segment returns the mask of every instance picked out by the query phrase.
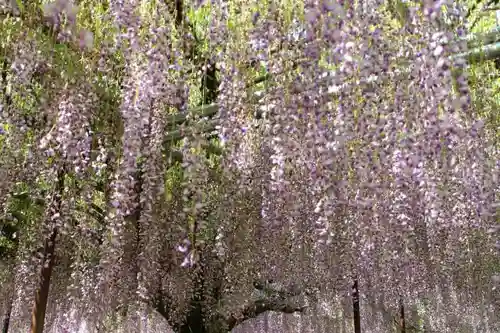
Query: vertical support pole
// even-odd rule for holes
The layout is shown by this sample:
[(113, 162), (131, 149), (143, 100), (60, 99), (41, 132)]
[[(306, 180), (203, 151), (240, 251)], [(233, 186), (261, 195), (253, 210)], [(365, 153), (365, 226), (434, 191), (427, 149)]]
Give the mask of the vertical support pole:
[[(30, 333), (42, 333), (43, 331), (51, 279), (52, 272), (55, 262), (55, 255), (56, 241), (58, 233), (58, 227), (53, 224), (49, 238), (45, 240), (42, 267), (40, 273), (40, 283), (35, 295), (35, 302), (32, 311), (32, 315)], [(49, 216), (51, 216), (55, 213), (59, 213), (62, 203), (62, 199), (64, 188), (64, 184), (65, 172), (63, 167), (58, 173), (58, 181), (56, 187), (55, 201), (47, 208), (49, 211)]]
[(399, 301), (400, 317), (400, 323), (401, 333), (406, 333), (406, 328), (405, 315), (405, 311), (404, 306), (403, 299), (401, 296)]
[(361, 333), (360, 314), (360, 303), (359, 294), (358, 281), (357, 276), (354, 281), (353, 287), (352, 290), (353, 310), (354, 328), (354, 332), (357, 333)]
[(44, 252), (43, 265), (41, 269), (40, 276), (41, 279), (40, 284), (35, 296), (35, 303), (33, 307), (32, 314), (31, 328), (30, 333), (42, 333), (44, 325), (46, 311), (50, 286), (50, 282), (55, 259), (55, 243), (58, 232), (57, 227), (54, 227), (49, 238), (45, 243), (44, 248)]

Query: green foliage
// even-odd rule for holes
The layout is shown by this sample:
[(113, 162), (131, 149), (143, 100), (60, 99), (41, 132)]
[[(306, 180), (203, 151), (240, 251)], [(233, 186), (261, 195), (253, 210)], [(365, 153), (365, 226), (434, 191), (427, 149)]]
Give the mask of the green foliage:
[(16, 254), (19, 244), (19, 239), (26, 241), (30, 241), (30, 232), (25, 232), (32, 228), (43, 215), (44, 207), (44, 201), (36, 195), (38, 193), (30, 193), (27, 184), (18, 183), (11, 197), (6, 206), (5, 211), (0, 220), (0, 260), (12, 259)]
[[(486, 129), (495, 135), (497, 144), (500, 143), (500, 135), (498, 130), (500, 127), (500, 113), (497, 111), (500, 110), (500, 68), (497, 61), (488, 61), (486, 62), (478, 62), (471, 64), (468, 71), (469, 77), (469, 83), (472, 106), (472, 110), (480, 117), (485, 119), (485, 125)], [(474, 28), (472, 33), (483, 33), (491, 31), (496, 25), (495, 12), (491, 11), (488, 15), (483, 15)]]
[(391, 0), (389, 1), (388, 2), (388, 8), (392, 14), (399, 22), (402, 26), (406, 24), (409, 16), (409, 11), (408, 4), (402, 0)]

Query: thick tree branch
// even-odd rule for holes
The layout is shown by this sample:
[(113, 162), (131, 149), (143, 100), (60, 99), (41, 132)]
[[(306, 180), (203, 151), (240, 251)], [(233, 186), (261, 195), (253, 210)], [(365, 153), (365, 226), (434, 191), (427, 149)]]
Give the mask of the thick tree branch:
[(228, 332), (236, 326), (249, 319), (254, 318), (266, 312), (271, 311), (285, 313), (303, 312), (308, 307), (303, 304), (296, 304), (299, 303), (292, 298), (304, 293), (303, 292), (294, 288), (286, 290), (280, 290), (273, 287), (270, 282), (257, 282), (253, 284), (255, 288), (263, 294), (255, 301), (248, 305), (238, 314), (232, 314), (226, 321)]

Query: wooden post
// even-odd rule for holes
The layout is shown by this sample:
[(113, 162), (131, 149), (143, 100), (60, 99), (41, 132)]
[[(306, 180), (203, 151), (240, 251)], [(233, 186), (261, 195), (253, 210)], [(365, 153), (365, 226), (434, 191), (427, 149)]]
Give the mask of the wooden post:
[(400, 323), (401, 333), (406, 333), (405, 313), (403, 298), (401, 297), (399, 301), (400, 315)]
[[(35, 302), (32, 311), (32, 315), (30, 333), (42, 333), (43, 331), (45, 317), (48, 299), (51, 275), (55, 261), (55, 249), (58, 232), (57, 226), (52, 226), (52, 229), (48, 239), (45, 240), (42, 267), (40, 273), (40, 283), (35, 295)], [(64, 191), (64, 182), (65, 172), (61, 170), (58, 173), (58, 181), (56, 187), (56, 192), (54, 200), (48, 208), (49, 210), (49, 220), (52, 215), (52, 211), (58, 214), (61, 208), (63, 191)]]
[(43, 331), (44, 322), (49, 292), (51, 275), (54, 263), (55, 245), (55, 241), (57, 237), (58, 229), (54, 227), (48, 240), (46, 240), (44, 247), (44, 251), (43, 264), (40, 275), (41, 280), (35, 296), (35, 303), (32, 312), (31, 333), (42, 333)]
[(357, 333), (361, 333), (360, 314), (360, 306), (359, 301), (360, 303), (359, 296), (358, 280), (357, 277), (354, 281), (354, 284), (352, 290), (353, 310), (354, 328), (354, 332)]

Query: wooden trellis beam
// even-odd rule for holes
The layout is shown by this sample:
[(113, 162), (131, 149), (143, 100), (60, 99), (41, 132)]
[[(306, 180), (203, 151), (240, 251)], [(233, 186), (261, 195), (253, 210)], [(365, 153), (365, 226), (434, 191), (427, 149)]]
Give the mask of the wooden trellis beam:
[(457, 41), (466, 41), (469, 48), (473, 48), (491, 44), (500, 41), (500, 26), (499, 26), (486, 33), (473, 33), (468, 35), (464, 37), (460, 37)]
[[(205, 133), (213, 132), (216, 128), (218, 121), (217, 119), (205, 120), (197, 120), (196, 123), (185, 129), (179, 129), (179, 125), (186, 124), (189, 120), (190, 115), (196, 118), (213, 118), (219, 111), (218, 105), (215, 103), (209, 105), (205, 105), (190, 109), (186, 114), (176, 114), (168, 117), (167, 122), (172, 130), (167, 133), (164, 142), (165, 146), (169, 147), (174, 144), (187, 135), (192, 135), (195, 131)], [(500, 59), (500, 26), (485, 34), (473, 34), (457, 39), (463, 41), (467, 41), (468, 46), (472, 48), (466, 52), (452, 55), (450, 59), (464, 58), (469, 62), (488, 61), (486, 60)], [(211, 145), (206, 147), (211, 153), (219, 154), (222, 152), (221, 148)], [(254, 80), (252, 84), (257, 84), (268, 80), (271, 76), (267, 74)], [(173, 151), (171, 153), (173, 160), (182, 161), (182, 153)], [(300, 61), (294, 64), (294, 69), (300, 62)], [(258, 102), (262, 97), (257, 97)], [(342, 87), (337, 88), (342, 89)]]
[(474, 48), (466, 52), (460, 53), (452, 56), (452, 59), (459, 58), (466, 58), (470, 62), (478, 62), (497, 59), (500, 58), (500, 42), (495, 43), (487, 45), (480, 47)]

